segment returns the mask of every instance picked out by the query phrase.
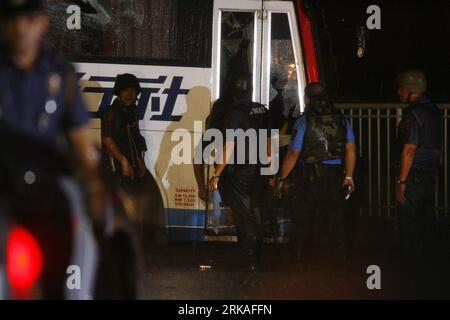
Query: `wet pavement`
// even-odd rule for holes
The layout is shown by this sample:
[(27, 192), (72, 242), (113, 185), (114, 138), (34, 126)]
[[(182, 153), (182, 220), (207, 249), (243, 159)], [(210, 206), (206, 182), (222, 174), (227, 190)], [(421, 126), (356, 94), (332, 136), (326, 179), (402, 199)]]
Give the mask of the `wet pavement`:
[[(308, 263), (302, 264), (293, 261), (290, 256), (289, 246), (285, 244), (265, 244), (261, 266), (255, 271), (250, 271), (240, 258), (237, 243), (205, 242), (181, 242), (147, 248), (145, 262), (140, 283), (141, 287), (140, 299), (191, 299), (195, 300), (222, 299), (377, 299), (445, 298), (450, 300), (450, 251), (445, 245), (441, 248), (435, 260), (426, 262), (426, 271), (419, 271), (420, 277), (408, 273), (400, 259), (399, 251), (393, 240), (393, 233), (382, 226), (365, 229), (361, 228), (355, 238), (351, 257), (345, 262), (332, 258), (328, 255), (319, 253)], [(369, 276), (366, 268), (371, 265), (379, 265), (381, 272), (381, 290), (369, 290), (366, 283)], [(445, 226), (445, 233), (450, 230)]]

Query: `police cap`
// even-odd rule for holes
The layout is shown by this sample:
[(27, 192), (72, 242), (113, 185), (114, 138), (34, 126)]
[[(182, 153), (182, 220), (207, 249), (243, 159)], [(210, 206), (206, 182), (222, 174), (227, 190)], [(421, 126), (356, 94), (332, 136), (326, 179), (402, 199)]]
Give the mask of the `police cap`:
[(38, 0), (0, 0), (0, 18), (2, 19), (9, 18), (13, 18), (21, 14), (26, 14), (45, 10), (45, 6), (44, 1)]

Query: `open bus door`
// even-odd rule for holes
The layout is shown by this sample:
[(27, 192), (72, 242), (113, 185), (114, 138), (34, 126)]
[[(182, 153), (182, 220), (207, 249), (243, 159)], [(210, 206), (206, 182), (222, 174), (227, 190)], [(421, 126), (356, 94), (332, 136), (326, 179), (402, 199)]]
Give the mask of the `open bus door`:
[[(296, 7), (293, 2), (281, 1), (241, 0), (217, 0), (214, 6), (213, 36), (212, 87), (212, 100), (218, 99), (223, 91), (230, 76), (235, 70), (246, 71), (253, 76), (253, 100), (262, 104), (269, 108), (277, 108), (279, 112), (286, 116), (291, 115), (297, 116), (304, 110), (303, 93), (306, 82), (305, 69), (303, 61), (297, 17)], [(230, 224), (232, 213), (228, 207), (222, 207), (220, 219), (216, 220), (214, 225), (210, 224), (211, 219), (210, 210), (206, 210), (206, 233), (205, 240), (236, 241), (233, 230)], [(286, 147), (290, 138), (286, 135), (280, 135), (280, 147)], [(214, 170), (210, 167), (208, 171), (208, 178), (213, 175)]]

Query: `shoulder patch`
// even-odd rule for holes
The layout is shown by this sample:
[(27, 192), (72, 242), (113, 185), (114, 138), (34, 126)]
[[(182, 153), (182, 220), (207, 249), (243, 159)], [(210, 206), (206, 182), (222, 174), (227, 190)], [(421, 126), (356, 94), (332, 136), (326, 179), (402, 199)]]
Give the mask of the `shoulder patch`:
[(267, 113), (267, 110), (265, 106), (261, 105), (253, 107), (252, 107), (250, 111), (250, 115), (258, 115)]

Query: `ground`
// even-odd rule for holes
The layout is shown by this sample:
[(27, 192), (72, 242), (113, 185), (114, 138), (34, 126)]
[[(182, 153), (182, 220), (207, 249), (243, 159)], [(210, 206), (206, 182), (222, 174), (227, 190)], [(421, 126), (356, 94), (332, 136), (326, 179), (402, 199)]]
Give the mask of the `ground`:
[[(362, 223), (354, 238), (354, 245), (351, 256), (347, 262), (338, 261), (320, 254), (305, 267), (291, 261), (287, 244), (265, 244), (261, 267), (255, 271), (248, 271), (242, 263), (235, 243), (200, 242), (176, 242), (161, 246), (153, 246), (146, 249), (145, 265), (141, 277), (140, 299), (285, 299), (385, 299), (418, 298), (450, 298), (450, 251), (444, 245), (440, 250), (436, 260), (427, 262), (427, 271), (421, 273), (428, 277), (420, 287), (416, 286), (419, 278), (408, 273), (401, 263), (399, 252), (393, 241), (394, 233), (382, 223), (376, 225), (376, 221), (367, 221)], [(366, 283), (368, 276), (367, 267), (371, 265), (378, 265), (381, 270), (381, 290), (368, 290)], [(449, 234), (448, 226), (444, 226), (444, 233)], [(365, 223), (370, 224), (370, 228), (360, 227)]]

